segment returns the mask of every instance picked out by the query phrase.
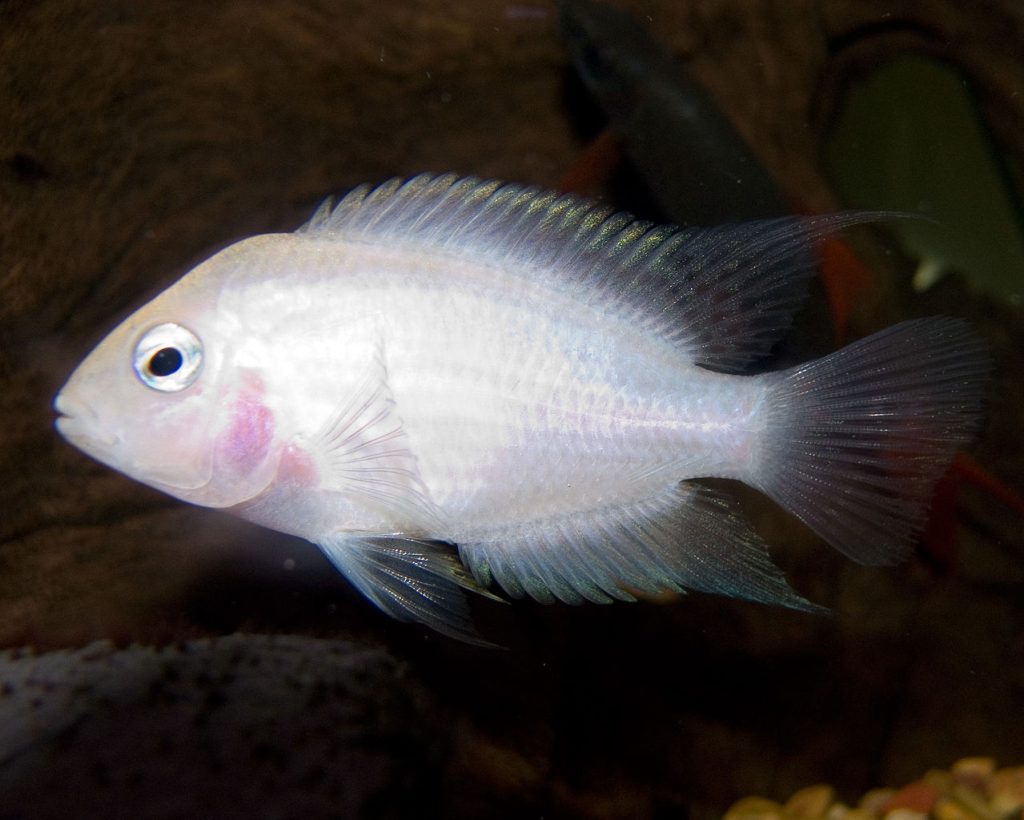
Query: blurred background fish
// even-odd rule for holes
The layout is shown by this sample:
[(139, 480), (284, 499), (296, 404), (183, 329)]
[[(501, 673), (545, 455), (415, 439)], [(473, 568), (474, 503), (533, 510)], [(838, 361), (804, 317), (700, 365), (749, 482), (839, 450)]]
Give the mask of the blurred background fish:
[[(581, 80), (600, 105), (631, 163), (640, 173), (666, 220), (682, 225), (709, 225), (790, 214), (785, 198), (750, 146), (700, 83), (694, 78), (683, 63), (664, 47), (627, 11), (591, 0), (559, 0), (561, 34)], [(573, 187), (574, 177), (563, 178), (563, 186)]]

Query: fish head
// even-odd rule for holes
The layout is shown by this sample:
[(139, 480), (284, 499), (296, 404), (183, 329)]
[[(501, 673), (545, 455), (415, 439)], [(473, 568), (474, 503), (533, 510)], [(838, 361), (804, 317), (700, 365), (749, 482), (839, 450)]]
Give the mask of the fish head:
[(132, 478), (185, 501), (211, 507), (229, 507), (250, 499), (262, 492), (273, 478), (274, 416), (262, 403), (260, 376), (232, 363), (239, 336), (238, 320), (222, 303), (223, 267), (236, 264), (238, 255), (230, 248), (207, 261), (124, 320), (83, 359), (54, 399), (57, 429), (66, 440), (96, 460)]

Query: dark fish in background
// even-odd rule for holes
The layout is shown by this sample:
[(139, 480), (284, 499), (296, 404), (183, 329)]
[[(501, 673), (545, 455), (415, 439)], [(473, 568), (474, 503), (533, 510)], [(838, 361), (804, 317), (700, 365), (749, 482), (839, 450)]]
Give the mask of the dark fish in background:
[(627, 155), (646, 182), (664, 215), (679, 225), (707, 225), (784, 215), (792, 212), (777, 185), (716, 103), (679, 60), (660, 44), (628, 13), (589, 0), (560, 0), (561, 32), (579, 76), (606, 114)]

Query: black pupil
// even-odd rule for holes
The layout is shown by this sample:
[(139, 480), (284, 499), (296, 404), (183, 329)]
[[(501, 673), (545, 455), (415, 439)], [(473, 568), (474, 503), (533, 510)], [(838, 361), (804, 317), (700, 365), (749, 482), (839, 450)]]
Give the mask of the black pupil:
[(149, 360), (148, 369), (151, 374), (158, 377), (164, 377), (172, 374), (179, 370), (183, 362), (183, 357), (180, 351), (174, 348), (166, 347), (155, 352)]

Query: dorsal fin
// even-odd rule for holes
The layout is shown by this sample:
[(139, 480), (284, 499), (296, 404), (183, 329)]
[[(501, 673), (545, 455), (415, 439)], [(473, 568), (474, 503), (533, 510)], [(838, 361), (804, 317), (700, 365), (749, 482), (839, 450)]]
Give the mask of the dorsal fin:
[(789, 217), (709, 228), (684, 229), (655, 225), (589, 200), (532, 187), (447, 174), (437, 176), (425, 174), (407, 180), (393, 179), (375, 188), (365, 185), (354, 189), (335, 206), (326, 201), (297, 233), (324, 238), (368, 238), (393, 244), (414, 244), (452, 253), (469, 255), (543, 281), (603, 311), (616, 310), (675, 345), (691, 362), (715, 369), (734, 372), (767, 353), (789, 326), (805, 295), (807, 282), (814, 271), (813, 244), (825, 236), (843, 228), (881, 218), (877, 213), (844, 213), (815, 217)]

